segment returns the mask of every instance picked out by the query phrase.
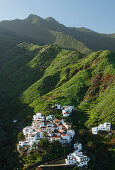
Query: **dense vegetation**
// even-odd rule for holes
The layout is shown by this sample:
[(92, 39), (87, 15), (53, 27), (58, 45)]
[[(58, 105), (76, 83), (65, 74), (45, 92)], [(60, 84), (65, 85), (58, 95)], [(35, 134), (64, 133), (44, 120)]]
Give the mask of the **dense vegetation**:
[[(50, 110), (50, 108), (53, 104), (70, 105), (75, 105), (75, 110), (68, 121), (72, 122), (73, 127), (79, 134), (76, 138), (84, 144), (86, 150), (92, 158), (90, 168), (97, 169), (103, 168), (108, 169), (114, 169), (113, 165), (114, 159), (114, 131), (112, 133), (112, 138), (108, 139), (108, 134), (100, 134), (96, 137), (92, 136), (90, 132), (91, 127), (107, 121), (112, 122), (112, 129), (114, 130), (115, 122), (115, 55), (114, 50), (115, 38), (114, 34), (109, 35), (103, 34), (99, 34), (85, 28), (69, 28), (62, 25), (52, 18), (43, 19), (35, 15), (31, 15), (24, 20), (4, 21), (0, 23), (0, 105), (0, 169), (16, 169), (21, 160), (26, 165), (32, 164), (39, 160), (46, 160), (58, 157), (70, 152), (69, 147), (63, 148), (59, 145), (58, 147), (59, 151), (57, 155), (55, 144), (51, 147), (49, 144), (49, 151), (46, 146), (45, 153), (40, 153), (38, 149), (30, 155), (25, 155), (22, 160), (16, 149), (16, 144), (23, 136), (21, 132), (23, 127), (31, 124), (33, 114), (36, 112), (43, 112), (43, 114), (47, 114), (51, 113), (60, 118), (62, 113)], [(15, 123), (12, 123), (14, 119), (19, 120)], [(104, 150), (106, 154), (102, 154)], [(100, 155), (99, 159), (97, 155)]]
[[(0, 140), (1, 148), (0, 153), (2, 159), (1, 166), (6, 168), (5, 163), (7, 161), (8, 168), (11, 169), (16, 166), (17, 162), (13, 160), (17, 157), (16, 146), (14, 150), (14, 146), (17, 142), (17, 135), (22, 137), (19, 133), (23, 127), (30, 124), (32, 120), (32, 115), (36, 112), (43, 112), (45, 115), (53, 112), (49, 109), (51, 105), (56, 104), (54, 103), (65, 105), (75, 105), (75, 111), (72, 115), (71, 120), (73, 124), (73, 128), (77, 131), (79, 129), (91, 128), (93, 126), (103, 122), (108, 121), (112, 123), (112, 128), (114, 128), (115, 118), (114, 109), (115, 111), (115, 53), (108, 51), (100, 51), (85, 55), (79, 52), (63, 49), (56, 45), (51, 45), (41, 46), (25, 43), (21, 43), (14, 48), (10, 48), (6, 56), (7, 60), (5, 60), (0, 69), (1, 73), (0, 82), (1, 91), (0, 95), (1, 107), (1, 119), (2, 119), (0, 131), (1, 131), (1, 142)], [(61, 117), (60, 113), (54, 113), (57, 117)], [(14, 118), (18, 120), (18, 123), (13, 123)], [(30, 160), (29, 157), (27, 162), (26, 156), (24, 159), (25, 163), (26, 163)], [(5, 58), (1, 54), (1, 62)], [(36, 162), (39, 158), (35, 156)]]

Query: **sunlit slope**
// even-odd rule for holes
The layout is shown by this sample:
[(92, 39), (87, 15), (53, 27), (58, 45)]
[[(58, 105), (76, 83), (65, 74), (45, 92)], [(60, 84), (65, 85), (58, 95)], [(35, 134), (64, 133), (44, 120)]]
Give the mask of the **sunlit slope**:
[[(114, 110), (115, 94), (114, 96), (115, 88), (115, 64), (115, 59), (114, 61), (115, 54), (109, 51), (99, 51), (86, 56), (76, 51), (67, 50), (63, 49), (56, 45), (42, 46), (44, 47), (24, 44), (18, 46), (25, 49), (29, 52), (33, 51), (36, 52), (30, 60), (30, 61), (23, 65), (23, 67), (18, 67), (10, 76), (11, 80), (15, 82), (10, 85), (9, 94), (9, 98), (12, 99), (7, 109), (10, 112), (14, 113), (21, 118), (27, 114), (31, 115), (38, 111), (42, 111), (46, 112), (50, 104), (57, 103), (64, 105), (74, 105), (86, 114), (88, 114), (89, 119), (87, 120), (86, 125), (87, 126), (101, 122), (106, 121), (110, 121), (114, 124)], [(28, 107), (33, 109), (28, 113)], [(6, 71), (6, 75), (8, 74)], [(6, 70), (6, 64), (5, 68)]]

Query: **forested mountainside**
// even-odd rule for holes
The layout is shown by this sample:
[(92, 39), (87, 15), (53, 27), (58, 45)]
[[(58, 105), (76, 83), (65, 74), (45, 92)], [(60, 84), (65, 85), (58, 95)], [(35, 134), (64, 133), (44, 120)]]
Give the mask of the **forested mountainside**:
[[(55, 44), (51, 45), (40, 46), (32, 44), (26, 43), (19, 43), (18, 45), (10, 48), (0, 55), (0, 91), (1, 89), (0, 98), (0, 107), (1, 111), (0, 118), (1, 116), (0, 129), (0, 148), (2, 148), (0, 151), (0, 160), (2, 160), (0, 166), (6, 168), (6, 164), (10, 170), (17, 165), (17, 154), (15, 145), (17, 142), (17, 135), (22, 128), (31, 123), (32, 119), (32, 115), (36, 112), (42, 112), (46, 114), (52, 113), (50, 112), (49, 107), (55, 104), (68, 105), (74, 105), (76, 110), (73, 114), (71, 118), (75, 129), (79, 124), (79, 130), (85, 127), (90, 129), (91, 127), (107, 121), (112, 123), (113, 129), (115, 125), (115, 53), (108, 50), (103, 50), (91, 53), (92, 54), (84, 54), (77, 51), (68, 49), (64, 49)], [(14, 119), (18, 120), (18, 122), (15, 126), (13, 122)], [(78, 115), (81, 115), (78, 121)]]
[[(9, 103), (8, 112), (10, 112), (16, 116), (17, 112), (20, 117), (25, 109), (27, 108), (21, 104), (29, 106), (35, 112), (40, 110), (44, 110), (47, 105), (51, 102), (63, 104), (64, 103), (66, 105), (71, 103), (77, 107), (79, 106), (81, 109), (85, 109), (90, 116), (88, 120), (92, 120), (89, 125), (99, 122), (104, 121), (110, 121), (114, 123), (113, 117), (114, 107), (114, 89), (115, 77), (114, 58), (115, 54), (109, 51), (100, 51), (92, 53), (87, 56), (80, 53), (76, 51), (67, 50), (63, 49), (56, 45), (52, 45), (40, 46), (25, 43), (21, 43), (14, 49), (10, 51), (12, 57), (3, 65), (1, 67), (2, 78), (1, 82), (1, 89), (7, 86), (8, 90), (8, 99)], [(98, 115), (96, 118), (96, 114)]]
[(115, 42), (115, 38), (114, 34), (101, 34), (85, 28), (77, 28), (67, 27), (61, 24), (51, 17), (44, 19), (38, 16), (31, 14), (26, 19), (22, 20), (18, 19), (10, 21), (4, 21), (0, 22), (0, 36), (1, 38), (0, 47), (3, 39), (3, 42), (5, 37), (1, 36), (1, 32), (5, 32), (8, 36), (6, 40), (8, 42), (11, 44), (16, 42), (19, 41), (23, 42), (23, 41), (35, 43), (41, 45), (45, 45), (49, 44), (54, 43), (58, 45), (63, 48), (70, 49), (74, 49), (82, 53), (88, 54), (89, 53), (93, 51), (104, 50), (110, 50), (115, 52), (115, 48), (114, 46)]

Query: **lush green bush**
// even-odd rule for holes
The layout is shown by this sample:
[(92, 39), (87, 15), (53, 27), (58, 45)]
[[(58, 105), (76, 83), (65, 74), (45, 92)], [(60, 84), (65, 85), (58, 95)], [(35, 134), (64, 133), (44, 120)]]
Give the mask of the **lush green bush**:
[(18, 141), (24, 140), (25, 138), (24, 134), (22, 133), (24, 132), (19, 132), (19, 134), (17, 136)]

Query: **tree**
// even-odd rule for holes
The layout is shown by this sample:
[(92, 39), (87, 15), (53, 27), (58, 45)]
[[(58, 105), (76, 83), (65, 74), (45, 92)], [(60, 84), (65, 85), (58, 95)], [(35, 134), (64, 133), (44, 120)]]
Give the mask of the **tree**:
[(25, 137), (23, 133), (24, 132), (19, 132), (19, 134), (17, 136), (18, 140), (20, 141), (25, 139)]
[(84, 129), (80, 129), (79, 131), (79, 135), (82, 136), (85, 134), (85, 130)]
[(47, 134), (48, 133), (44, 132), (43, 133), (44, 138), (46, 138)]
[(88, 147), (93, 147), (93, 142), (91, 141), (90, 140), (87, 144)]
[(78, 170), (79, 168), (77, 166), (72, 169), (74, 170)]
[(38, 146), (43, 148), (46, 154), (50, 149), (51, 145), (47, 138), (43, 138), (43, 140), (42, 138), (38, 144)]

